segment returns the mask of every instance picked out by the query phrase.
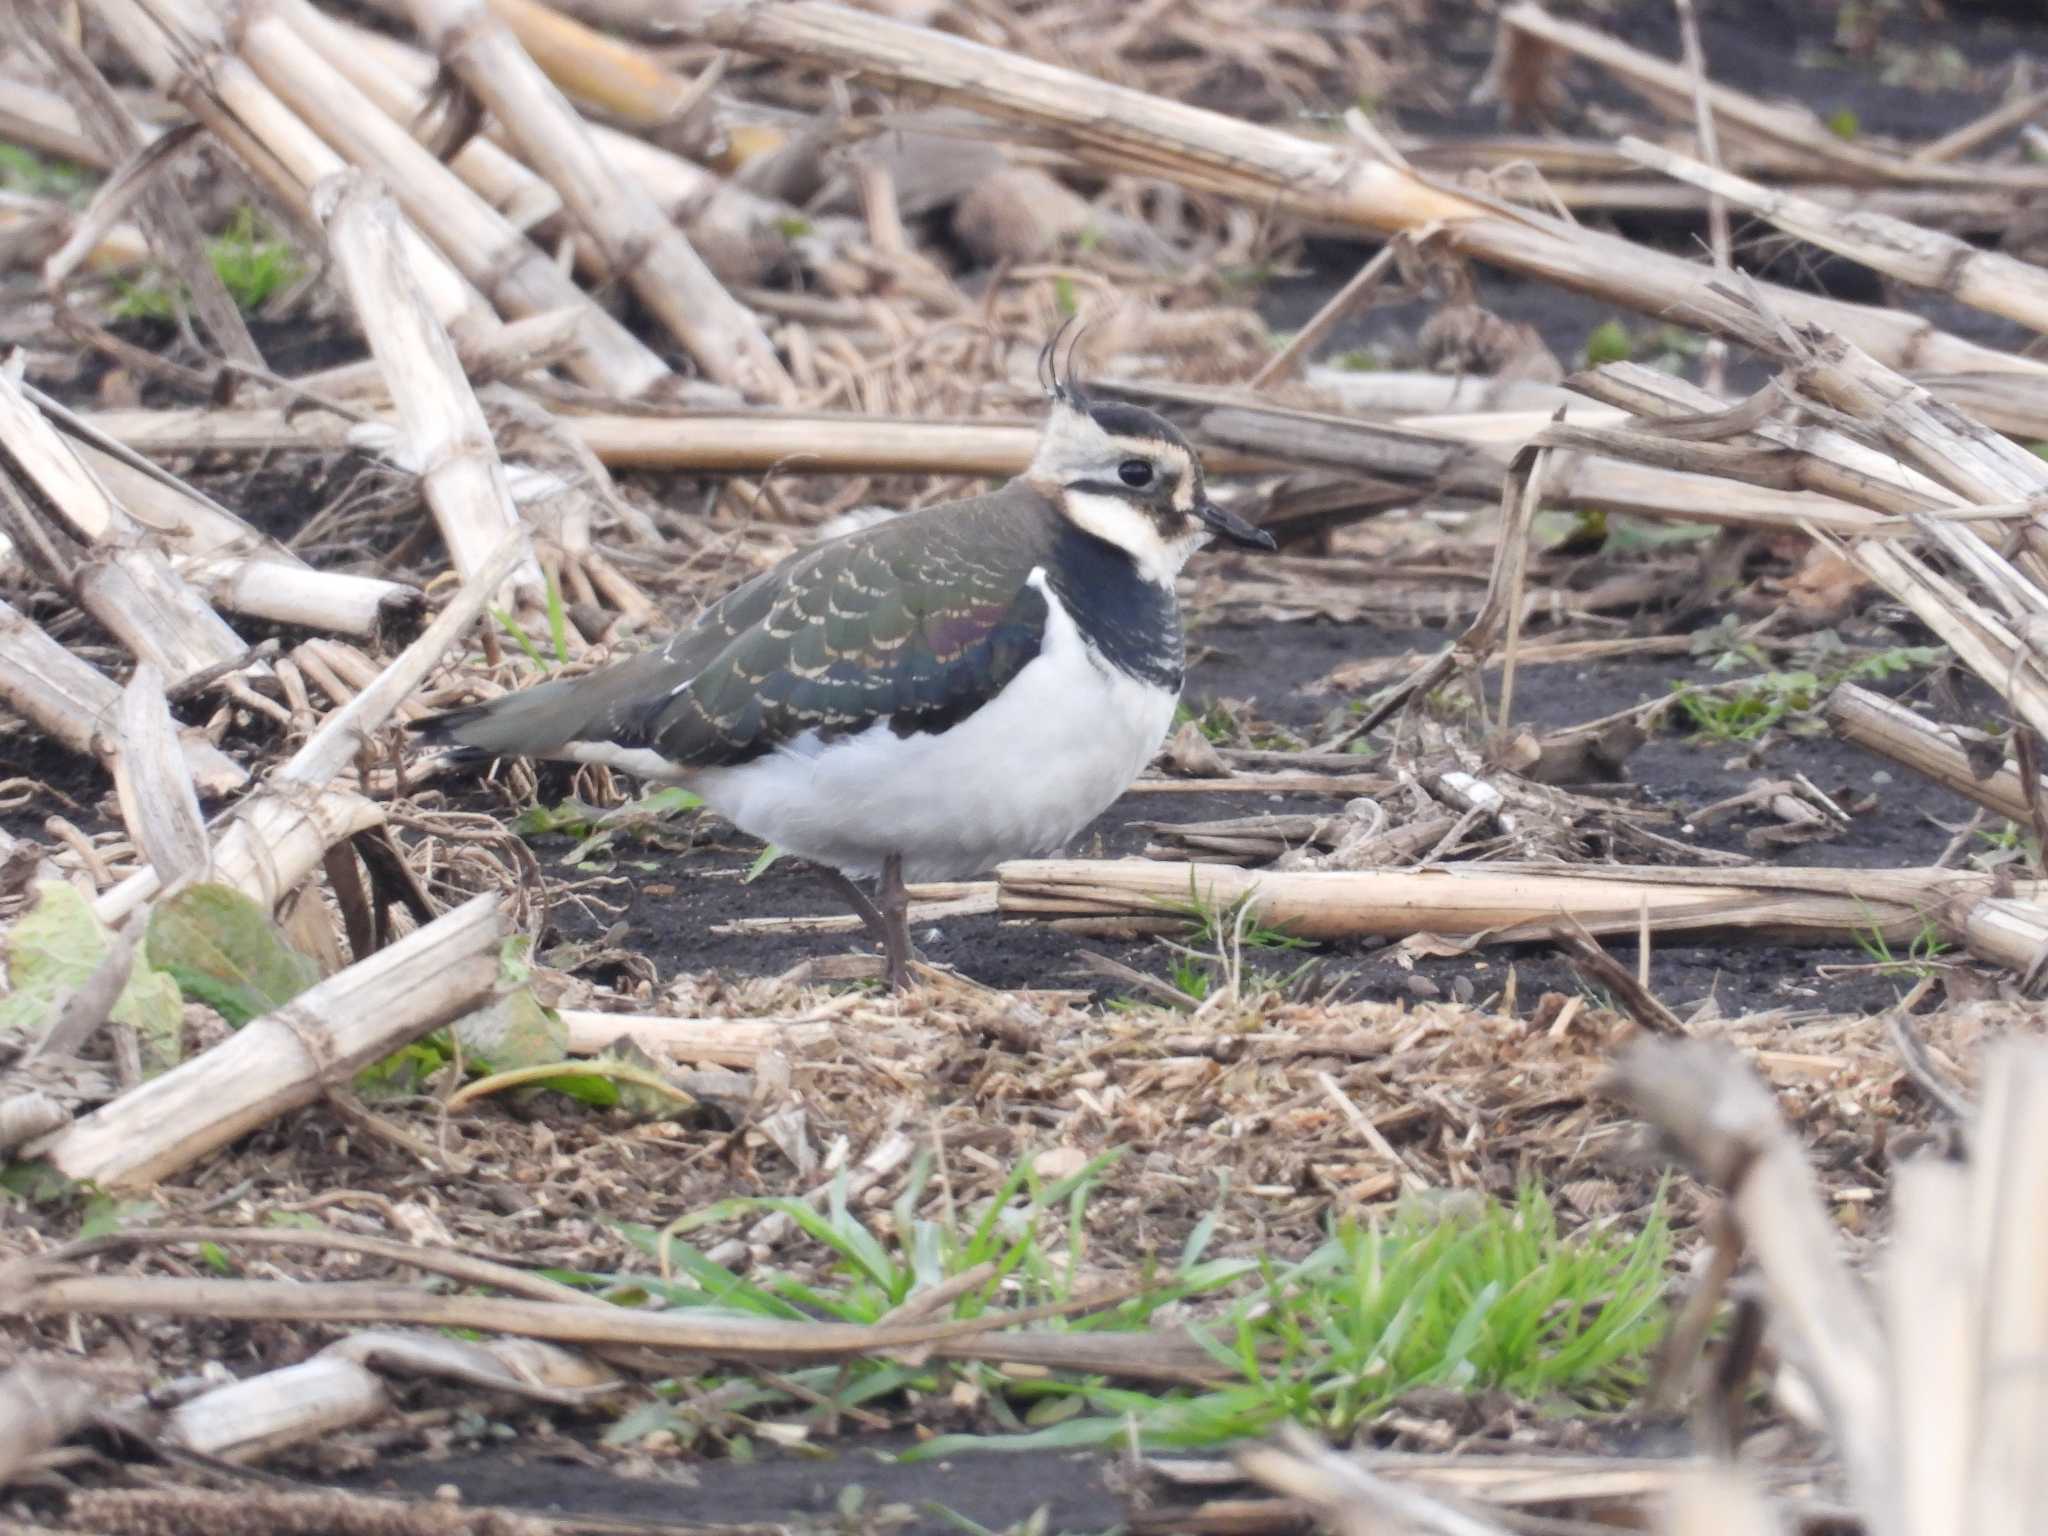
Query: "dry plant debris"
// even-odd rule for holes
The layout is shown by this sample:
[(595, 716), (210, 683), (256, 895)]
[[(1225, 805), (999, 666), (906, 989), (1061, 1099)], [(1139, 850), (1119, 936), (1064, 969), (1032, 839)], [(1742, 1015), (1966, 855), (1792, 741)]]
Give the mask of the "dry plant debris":
[[(2043, 319), (2023, 210), (2048, 177), (2020, 148), (2042, 96), (2024, 81), (1931, 143), (1856, 132), (1526, 3), (1482, 16), (1502, 132), (1419, 133), (1346, 101), (1442, 102), (1430, 32), (1401, 5), (941, 3), (623, 3), (96, 0), (0, 30), (1, 280), (10, 285), (0, 386), (0, 693), (21, 778), (0, 785), (0, 1475), (10, 1519), (105, 1531), (219, 1528), (225, 1495), (117, 1464), (122, 1434), (209, 1466), (262, 1458), (321, 1473), (462, 1442), (472, 1400), (559, 1438), (602, 1419), (656, 1460), (706, 1438), (1015, 1427), (1023, 1402), (1104, 1416), (1125, 1386), (1177, 1406), (1238, 1375), (1205, 1327), (1249, 1325), (1222, 1279), (1330, 1261), (1360, 1214), (1450, 1245), (1473, 1209), (1527, 1218), (1532, 1186), (1587, 1253), (1668, 1226), (1707, 1282), (1672, 1321), (1671, 1369), (1731, 1286), (1736, 1327), (1712, 1370), (1678, 1382), (1706, 1448), (1752, 1447), (1749, 1471), (1626, 1467), (1598, 1440), (1450, 1379), (1366, 1402), (1356, 1431), (1405, 1453), (1359, 1463), (1296, 1439), (1242, 1458), (1284, 1506), (1218, 1496), (1174, 1528), (1599, 1529), (1628, 1522), (1852, 1518), (1874, 1533), (2017, 1529), (2038, 1500), (2039, 1397), (2008, 1366), (2040, 1345), (2035, 1055), (2048, 953), (2045, 840), (2048, 415), (2031, 349), (1765, 278), (1612, 232), (1605, 214), (1740, 210), (1901, 285), (2033, 330)], [(1186, 598), (1215, 629), (1318, 623), (1451, 631), (1451, 642), (1329, 662), (1320, 720), (1226, 700), (1198, 705), (1129, 801), (1146, 857), (1032, 862), (915, 895), (919, 924), (1046, 922), (1094, 966), (998, 990), (931, 966), (906, 1002), (868, 993), (873, 960), (829, 939), (782, 976), (742, 978), (643, 947), (624, 918), (641, 887), (740, 874), (680, 861), (722, 835), (668, 791), (633, 798), (603, 770), (467, 782), (407, 744), (405, 721), (644, 645), (718, 592), (811, 541), (1017, 470), (1032, 443), (1033, 356), (1074, 315), (1097, 386), (1170, 411), (1281, 555), (1197, 564)], [(1682, 1005), (1654, 985), (1654, 958), (1703, 934), (1856, 948), (1908, 997), (1875, 1013)], [(1769, 761), (1772, 740), (1810, 727), (1983, 807), (1936, 856), (1841, 859), (1872, 798)], [(555, 1530), (541, 1517), (333, 1493), (265, 1495), (233, 1516), (269, 1529)], [(1693, 670), (1682, 693), (1536, 724), (1537, 678), (1661, 655)], [(1643, 318), (1566, 346), (1481, 301), (1493, 267)], [(1331, 233), (1378, 243), (1286, 340), (1255, 290)], [(1682, 804), (1626, 781), (1680, 722), (1744, 767), (1739, 788)], [(1637, 1030), (1715, 1041), (1631, 1046), (1623, 1082), (1701, 1178), (1663, 1186), (1600, 1085)], [(1432, 312), (1369, 373), (1333, 365), (1336, 337), (1414, 297)], [(1369, 943), (1397, 982), (1361, 997), (1300, 948)], [(836, 930), (831, 922), (748, 909), (692, 941)], [(1910, 705), (1890, 690), (1933, 640), (1950, 673)], [(1759, 1360), (1778, 1390), (1761, 1436), (1735, 1412)], [(740, 1319), (693, 1312), (706, 1277), (768, 1309)], [(1540, 1441), (1547, 1462), (1423, 1454)], [(952, 1247), (953, 1273), (895, 1263), (918, 1242)], [(1903, 640), (1843, 661), (1836, 629)], [(1853, 1272), (1875, 1253), (1886, 1286), (1873, 1313)], [(1969, 1172), (1903, 1155), (1958, 1142)], [(1763, 678), (1705, 675), (1716, 651)]]

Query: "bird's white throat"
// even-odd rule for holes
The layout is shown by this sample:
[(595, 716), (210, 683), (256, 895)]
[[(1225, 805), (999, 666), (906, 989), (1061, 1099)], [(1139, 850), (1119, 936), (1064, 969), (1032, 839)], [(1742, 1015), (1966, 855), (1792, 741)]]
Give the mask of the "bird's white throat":
[(1209, 530), (1194, 522), (1187, 533), (1172, 537), (1165, 536), (1153, 516), (1119, 496), (1068, 488), (1061, 492), (1062, 511), (1073, 525), (1123, 550), (1147, 579), (1170, 588), (1190, 556), (1210, 540)]

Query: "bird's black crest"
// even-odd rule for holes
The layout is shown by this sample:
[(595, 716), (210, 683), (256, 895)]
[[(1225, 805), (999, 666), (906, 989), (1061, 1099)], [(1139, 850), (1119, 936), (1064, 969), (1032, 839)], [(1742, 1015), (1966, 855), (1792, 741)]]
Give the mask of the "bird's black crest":
[[(1069, 315), (1061, 323), (1040, 353), (1038, 363), (1038, 378), (1050, 398), (1083, 409), (1089, 408), (1086, 395), (1074, 374), (1074, 358), (1087, 327), (1084, 322), (1076, 328), (1077, 316)], [(1063, 378), (1059, 352), (1060, 344), (1070, 329), (1074, 329), (1073, 337), (1066, 349), (1066, 360)]]
[(1171, 423), (1150, 410), (1120, 401), (1104, 401), (1083, 404), (1094, 422), (1106, 432), (1114, 435), (1161, 440), (1187, 447), (1185, 438)]
[[(1164, 441), (1192, 450), (1183, 434), (1171, 423), (1151, 410), (1121, 401), (1097, 401), (1089, 397), (1075, 373), (1075, 356), (1088, 327), (1084, 321), (1076, 328), (1076, 316), (1066, 316), (1041, 351), (1038, 362), (1038, 379), (1052, 400), (1088, 414), (1103, 431), (1114, 435)], [(1071, 328), (1074, 334), (1065, 349), (1065, 365), (1062, 369), (1060, 350)]]

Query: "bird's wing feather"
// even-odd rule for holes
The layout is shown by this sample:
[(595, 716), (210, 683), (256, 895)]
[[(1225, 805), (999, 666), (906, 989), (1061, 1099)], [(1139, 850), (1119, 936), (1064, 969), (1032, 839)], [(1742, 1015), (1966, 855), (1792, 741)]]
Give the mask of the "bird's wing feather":
[(653, 749), (683, 768), (735, 765), (788, 745), (809, 731), (828, 738), (884, 720), (899, 734), (942, 729), (988, 702), (1039, 652), (1049, 612), (1047, 598), (1029, 576), (1049, 551), (1056, 511), (1028, 485), (1014, 483), (988, 496), (896, 519), (806, 550), (739, 586), (661, 646), (581, 677), (549, 683), (421, 723), (427, 736), (494, 752), (548, 757), (582, 742)]
[(1030, 582), (1024, 550), (1004, 545), (974, 549), (946, 526), (917, 538), (874, 537), (825, 547), (790, 568), (763, 613), (729, 639), (678, 691), (622, 723), (621, 744), (651, 746), (682, 766), (721, 766), (745, 762), (812, 732), (828, 739), (884, 720), (899, 734), (943, 729), (992, 699), (1039, 651), (1049, 610), (1043, 591)]
[(666, 703), (670, 689), (691, 679), (770, 608), (779, 574), (800, 555), (741, 584), (662, 645), (621, 659), (590, 673), (543, 683), (479, 704), (456, 708), (414, 723), (414, 730), (426, 741), (453, 744), (489, 753), (549, 757), (576, 743), (618, 741), (645, 735), (634, 723), (650, 707)]

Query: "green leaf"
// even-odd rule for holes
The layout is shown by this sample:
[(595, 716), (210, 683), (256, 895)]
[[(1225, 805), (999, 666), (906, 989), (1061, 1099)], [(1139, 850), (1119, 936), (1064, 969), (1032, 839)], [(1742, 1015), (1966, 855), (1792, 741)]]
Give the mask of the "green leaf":
[(605, 813), (608, 821), (618, 817), (621, 811), (637, 811), (653, 817), (669, 817), (700, 808), (704, 803), (701, 796), (678, 785), (669, 785), (644, 792), (640, 799), (617, 811)]
[(46, 882), (39, 885), (36, 905), (19, 919), (7, 933), (8, 996), (0, 999), (0, 1033), (37, 1033), (51, 1021), (67, 996), (90, 976), (107, 950), (107, 939), (84, 897), (66, 883)]
[(669, 1083), (661, 1072), (627, 1062), (597, 1057), (584, 1064), (558, 1069), (554, 1062), (491, 1073), (463, 1089), (463, 1098), (512, 1090), (554, 1089), (602, 1107), (619, 1105), (636, 1110), (641, 1103), (657, 1106), (645, 1117), (693, 1110), (697, 1101), (684, 1090)]
[(571, 797), (554, 807), (536, 804), (522, 811), (512, 824), (513, 830), (523, 837), (560, 834), (576, 837), (586, 837), (603, 814), (599, 809)]
[(57, 1170), (53, 1165), (37, 1160), (24, 1160), (0, 1165), (0, 1189), (31, 1204), (41, 1206), (62, 1204), (70, 1200), (81, 1188), (79, 1184)]
[(490, 610), (493, 617), (536, 667), (545, 670), (548, 665), (534, 642), (515, 621), (511, 614), (494, 606)]
[(1080, 1396), (1046, 1397), (1035, 1403), (1024, 1415), (1024, 1422), (1036, 1430), (1065, 1422), (1086, 1410), (1087, 1404)]
[(1857, 113), (1851, 109), (1844, 107), (1831, 114), (1827, 120), (1827, 127), (1835, 136), (1846, 141), (1853, 141), (1860, 135), (1860, 119)]
[(532, 940), (524, 935), (514, 935), (504, 940), (500, 947), (498, 985), (504, 991), (529, 985), (532, 979), (532, 965), (530, 959)]
[(128, 981), (110, 1016), (116, 1022), (126, 1024), (136, 1029), (144, 1074), (151, 1077), (179, 1063), (183, 1053), (183, 998), (174, 977), (148, 965), (139, 954)]
[(0, 189), (69, 202), (73, 207), (84, 208), (99, 179), (95, 174), (66, 160), (44, 155), (14, 144), (0, 144)]
[(360, 1071), (352, 1083), (357, 1092), (372, 1098), (388, 1098), (418, 1093), (423, 1083), (452, 1060), (453, 1048), (446, 1030), (440, 1030), (421, 1040), (412, 1042)]
[(639, 1405), (626, 1413), (604, 1431), (600, 1443), (614, 1447), (632, 1446), (656, 1432), (673, 1435), (681, 1447), (688, 1448), (703, 1434), (703, 1424), (688, 1411), (664, 1400), (657, 1399)]
[[(39, 1035), (53, 1020), (65, 1000), (90, 977), (109, 951), (112, 942), (83, 895), (63, 881), (39, 884), (37, 904), (7, 932), (8, 995), (0, 999), (0, 1035), (15, 1033)], [(112, 1018), (137, 1030), (145, 1072), (154, 1073), (176, 1063), (181, 1053), (182, 1003), (176, 983), (152, 968), (148, 957), (138, 952), (126, 984), (110, 1012)]]
[(604, 1106), (618, 1105), (641, 1119), (661, 1119), (695, 1108), (695, 1100), (673, 1083), (674, 1064), (654, 1058), (627, 1037), (589, 1058), (587, 1075), (602, 1079), (610, 1095)]
[(496, 997), (492, 1002), (457, 1020), (451, 1028), (468, 1070), (485, 1075), (549, 1065), (562, 1061), (567, 1054), (567, 1030), (557, 1017), (540, 1003), (529, 985), (532, 975), (530, 939), (516, 935), (501, 944)]
[(539, 1003), (530, 988), (522, 987), (497, 997), (494, 1001), (456, 1021), (452, 1028), (467, 1068), (490, 1074), (561, 1062), (567, 1054), (567, 1028)]
[(595, 1108), (612, 1108), (619, 1104), (621, 1097), (620, 1088), (609, 1077), (594, 1073), (570, 1071), (539, 1079), (529, 1085), (534, 1088), (552, 1090)]
[[(304, 269), (290, 244), (279, 239), (246, 205), (238, 209), (229, 227), (207, 243), (210, 260), (225, 289), (242, 310), (254, 310), (301, 278)], [(158, 272), (143, 281), (118, 283), (121, 297), (115, 311), (119, 317), (170, 319), (189, 298), (187, 286)]]
[(898, 1453), (897, 1460), (904, 1462), (933, 1461), (969, 1451), (1051, 1451), (1097, 1447), (1112, 1444), (1129, 1433), (1129, 1424), (1123, 1417), (1089, 1417), (1070, 1419), (1027, 1434), (1009, 1435), (943, 1434)]
[(288, 1002), (320, 979), (316, 962), (288, 946), (264, 907), (239, 891), (218, 883), (191, 886), (158, 906), (151, 916), (145, 945), (151, 964), (170, 975), (187, 997), (213, 1007), (233, 1028)]
[(546, 608), (551, 646), (558, 664), (566, 664), (570, 659), (565, 608), (558, 581), (550, 575), (547, 585), (547, 601)]
[(1585, 350), (1586, 366), (1596, 366), (1628, 360), (1633, 353), (1633, 342), (1625, 326), (1620, 321), (1610, 320), (1597, 326), (1588, 334)]
[(94, 1238), (127, 1230), (147, 1227), (162, 1212), (155, 1202), (147, 1200), (117, 1200), (105, 1194), (95, 1193), (87, 1199), (79, 1233), (80, 1238)]
[(208, 243), (211, 260), (224, 286), (242, 309), (253, 310), (299, 279), (304, 270), (291, 246), (278, 238), (247, 204), (238, 208), (228, 229)]
[(771, 844), (765, 846), (752, 863), (743, 879), (743, 883), (751, 883), (764, 873), (783, 856), (783, 850)]

